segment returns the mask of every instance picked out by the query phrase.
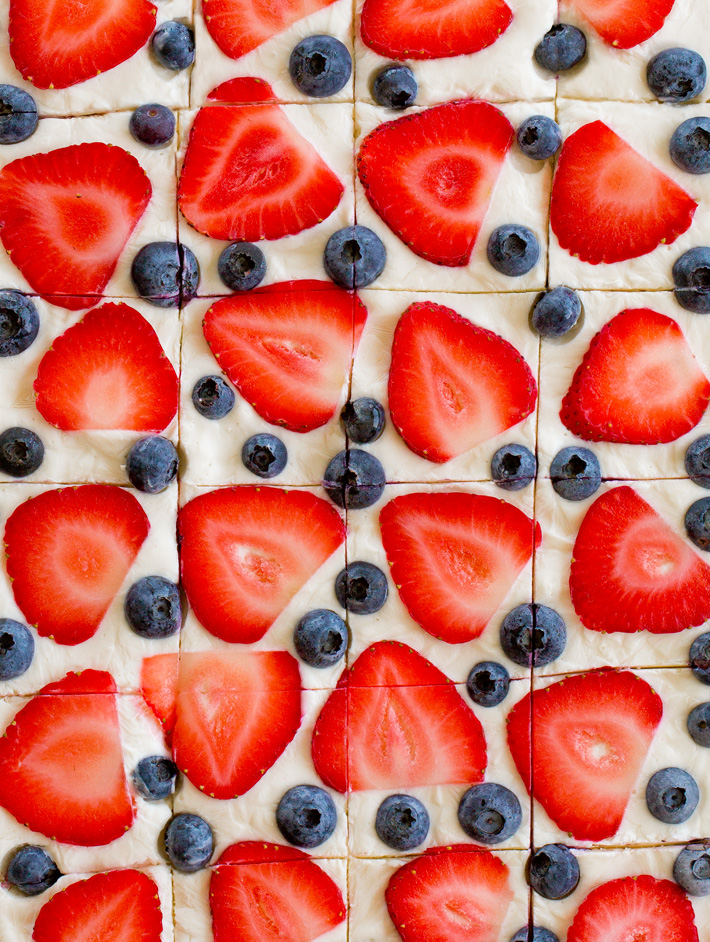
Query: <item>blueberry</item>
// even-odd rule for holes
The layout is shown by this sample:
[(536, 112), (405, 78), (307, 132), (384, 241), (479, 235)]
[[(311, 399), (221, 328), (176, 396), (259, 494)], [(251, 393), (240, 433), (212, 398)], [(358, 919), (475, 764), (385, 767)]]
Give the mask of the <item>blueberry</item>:
[(35, 472), (41, 466), (44, 456), (44, 445), (39, 436), (32, 430), (20, 427), (12, 427), (0, 433), (0, 472), (16, 478), (23, 478)]
[(491, 477), (502, 488), (509, 491), (517, 491), (529, 485), (535, 478), (537, 467), (535, 456), (525, 446), (513, 443), (501, 447), (494, 455), (491, 462)]
[(388, 596), (388, 585), (386, 576), (381, 569), (371, 563), (360, 561), (355, 561), (348, 564), (338, 575), (335, 582), (335, 593), (340, 605), (351, 613), (361, 615), (372, 614), (380, 610), (384, 605)]
[(384, 269), (386, 261), (386, 250), (379, 236), (369, 228), (359, 225), (342, 228), (334, 233), (327, 242), (324, 253), (324, 266), (328, 275), (335, 284), (346, 289), (363, 288), (376, 280)]
[(710, 632), (706, 632), (696, 638), (692, 643), (689, 654), (689, 664), (695, 677), (703, 683), (710, 685)]
[(243, 446), (241, 455), (244, 466), (251, 472), (261, 478), (268, 479), (277, 476), (285, 469), (288, 459), (287, 448), (280, 439), (269, 433), (258, 433), (246, 440)]
[(650, 777), (646, 789), (646, 801), (649, 812), (657, 819), (668, 824), (678, 824), (687, 821), (695, 810), (699, 800), (699, 791), (695, 779), (685, 770), (673, 766), (659, 770)]
[(221, 252), (218, 262), (218, 274), (223, 283), (233, 291), (245, 291), (250, 290), (258, 286), (264, 278), (266, 273), (266, 261), (263, 251), (257, 246), (248, 242), (236, 242), (229, 245)]
[(178, 455), (173, 443), (164, 437), (155, 435), (140, 439), (132, 446), (127, 456), (126, 471), (132, 486), (145, 493), (154, 494), (164, 491), (176, 477), (178, 469)]
[(567, 636), (565, 623), (559, 614), (553, 609), (537, 603), (519, 605), (507, 614), (501, 625), (500, 632), (500, 643), (506, 655), (515, 663), (522, 666), (545, 666), (558, 658), (565, 649)]
[(682, 889), (692, 896), (710, 896), (710, 840), (698, 840), (690, 843), (681, 850), (674, 863), (673, 872), (674, 879)]
[(187, 68), (195, 61), (195, 50), (194, 33), (189, 27), (178, 21), (167, 21), (156, 30), (152, 38), (152, 47), (155, 57), (160, 64), (171, 71), (180, 71)]
[(586, 55), (587, 43), (584, 33), (570, 24), (557, 23), (545, 35), (534, 51), (534, 57), (539, 66), (553, 73), (557, 73), (569, 70), (582, 61)]
[(375, 829), (381, 841), (389, 847), (399, 851), (411, 850), (422, 844), (426, 839), (429, 832), (430, 823), (429, 814), (421, 801), (409, 795), (395, 794), (387, 797), (380, 805), (376, 813)]
[(673, 161), (680, 169), (693, 174), (704, 174), (710, 172), (710, 118), (701, 116), (687, 119), (678, 126), (671, 137), (670, 146), (670, 155)]
[(691, 710), (687, 718), (687, 728), (689, 734), (696, 744), (706, 748), (710, 748), (710, 703), (705, 702), (698, 705)]
[(685, 515), (685, 525), (688, 537), (697, 547), (706, 552), (710, 551), (710, 496), (695, 501), (688, 509)]
[(13, 144), (21, 142), (29, 138), (36, 131), (38, 124), (38, 113), (36, 103), (32, 96), (25, 91), (15, 86), (7, 84), (0, 84), (0, 144)]
[(379, 439), (383, 433), (386, 423), (385, 409), (377, 400), (367, 397), (363, 397), (346, 403), (341, 413), (340, 420), (341, 427), (349, 440), (357, 444), (370, 444)]
[(546, 928), (538, 926), (524, 926), (511, 938), (510, 942), (559, 942), (558, 936), (550, 930)]
[(315, 609), (305, 614), (299, 621), (294, 633), (294, 644), (298, 655), (304, 663), (316, 668), (324, 668), (332, 666), (342, 659), (348, 647), (348, 633), (346, 624), (335, 612), (325, 609)]
[(570, 288), (563, 286), (558, 286), (544, 293), (535, 304), (532, 311), (531, 320), (533, 329), (542, 337), (548, 339), (563, 337), (578, 323), (582, 308), (581, 301), (578, 294)]
[(146, 639), (163, 639), (173, 635), (179, 631), (182, 623), (182, 614), (179, 587), (163, 577), (154, 575), (142, 578), (133, 584), (126, 595), (124, 606), (125, 617), (129, 625), (136, 634)]
[(703, 488), (710, 489), (710, 435), (704, 435), (690, 443), (685, 456), (685, 468), (690, 479)]
[(518, 224), (511, 224), (498, 227), (490, 236), (487, 248), (487, 257), (492, 267), (506, 276), (515, 277), (523, 275), (530, 271), (538, 262), (540, 254), (539, 243), (533, 232), (526, 227)]
[(385, 67), (378, 72), (373, 83), (373, 97), (377, 104), (395, 110), (403, 110), (414, 104), (418, 90), (418, 85), (412, 70), (406, 66), (398, 64), (393, 64)]
[(168, 242), (153, 242), (144, 246), (134, 258), (131, 269), (131, 277), (137, 293), (145, 300), (158, 307), (178, 307), (190, 301), (196, 294), (199, 281), (199, 266), (196, 258), (190, 249), (180, 243)]
[(660, 101), (675, 103), (687, 102), (700, 94), (704, 89), (707, 77), (706, 65), (701, 55), (689, 49), (674, 47), (659, 52), (648, 62), (646, 74), (648, 86), (652, 92)]
[(562, 144), (562, 133), (558, 124), (551, 118), (544, 115), (534, 115), (525, 119), (517, 129), (517, 142), (520, 149), (525, 155), (534, 160), (545, 160), (555, 155)]
[(159, 147), (168, 143), (174, 136), (176, 123), (174, 114), (171, 110), (163, 105), (154, 103), (140, 106), (131, 115), (129, 122), (129, 130), (135, 140), (151, 148)]
[(179, 871), (185, 873), (194, 873), (208, 865), (214, 849), (214, 839), (212, 829), (204, 819), (197, 815), (189, 813), (178, 813), (170, 819), (164, 833), (164, 850), (171, 864)]
[(154, 755), (141, 759), (134, 770), (132, 777), (134, 785), (139, 794), (147, 801), (158, 801), (166, 799), (174, 793), (179, 773), (176, 765), (172, 760), (164, 756)]
[(337, 812), (333, 800), (325, 790), (317, 786), (309, 785), (300, 785), (291, 788), (283, 795), (276, 808), (276, 823), (283, 837), (296, 847), (311, 848), (319, 846), (329, 839), (334, 832), (337, 824)]
[(29, 348), (36, 338), (39, 330), (40, 322), (39, 315), (34, 304), (28, 297), (17, 291), (9, 289), (0, 292), (0, 357), (5, 357), (17, 355)]
[(34, 655), (34, 640), (32, 634), (24, 624), (9, 618), (1, 618), (0, 623), (0, 681), (9, 680), (22, 675), (31, 665)]
[(527, 880), (534, 891), (544, 898), (555, 900), (563, 899), (571, 894), (579, 883), (580, 872), (578, 862), (567, 846), (555, 843), (545, 845), (534, 852), (530, 857), (527, 864)]
[(575, 501), (585, 500), (597, 491), (601, 483), (601, 471), (599, 462), (594, 453), (585, 448), (569, 446), (563, 449), (555, 456), (550, 467), (550, 476), (553, 488), (558, 495), (566, 500)]
[(313, 35), (303, 39), (294, 47), (289, 60), (289, 73), (294, 86), (305, 95), (317, 98), (327, 97), (336, 94), (347, 84), (352, 72), (352, 62), (350, 54), (346, 46), (336, 38), (326, 35)]
[(374, 455), (359, 449), (352, 449), (340, 453), (331, 460), (326, 469), (323, 481), (323, 486), (333, 502), (340, 507), (353, 510), (366, 508), (373, 505), (381, 498), (385, 488), (386, 475), (380, 462)]
[(42, 847), (35, 845), (25, 845), (15, 850), (11, 857), (6, 872), (6, 880), (26, 896), (36, 896), (47, 890), (57, 882), (62, 875), (53, 859)]
[(483, 661), (475, 665), (469, 673), (466, 684), (468, 694), (475, 703), (483, 707), (494, 707), (501, 703), (506, 697), (509, 690), (510, 680), (509, 673), (503, 665), (490, 661)]
[(222, 418), (231, 412), (235, 404), (235, 395), (233, 390), (223, 378), (217, 375), (209, 375), (201, 378), (195, 385), (192, 392), (192, 402), (198, 413), (205, 418), (215, 420)]
[(522, 813), (519, 801), (512, 791), (504, 786), (496, 783), (488, 782), (470, 787), (461, 798), (458, 810), (458, 820), (465, 833), (475, 841), (488, 845), (498, 844), (508, 839), (519, 829), (522, 819)]

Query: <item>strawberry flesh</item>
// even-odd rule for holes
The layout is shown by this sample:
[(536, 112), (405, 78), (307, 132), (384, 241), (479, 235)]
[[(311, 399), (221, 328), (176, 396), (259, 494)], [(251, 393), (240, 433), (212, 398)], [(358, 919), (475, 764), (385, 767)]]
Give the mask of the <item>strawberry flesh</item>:
[(333, 4), (337, 0), (270, 0), (266, 3), (261, 0), (203, 0), (202, 8), (206, 27), (218, 47), (229, 57), (238, 59), (307, 16)]
[(594, 29), (606, 44), (621, 49), (629, 49), (645, 41), (658, 32), (663, 26), (674, 5), (675, 0), (563, 0), (561, 6), (576, 10)]
[(214, 88), (207, 96), (207, 100), (228, 103), (259, 103), (278, 100), (269, 83), (263, 79), (255, 77), (242, 76), (224, 82)]
[(166, 742), (170, 746), (176, 720), (176, 703), (178, 676), (178, 655), (170, 653), (144, 658), (141, 666), (140, 683), (140, 692), (145, 702), (160, 722)]

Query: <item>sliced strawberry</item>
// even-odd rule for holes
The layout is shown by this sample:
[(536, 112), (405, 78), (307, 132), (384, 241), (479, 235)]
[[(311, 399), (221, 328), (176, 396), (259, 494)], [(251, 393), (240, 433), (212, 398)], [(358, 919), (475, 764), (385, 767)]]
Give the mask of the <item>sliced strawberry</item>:
[(155, 28), (157, 7), (146, 0), (102, 0), (98, 3), (88, 3), (84, 0), (10, 0), (9, 21), (9, 50), (16, 67), (25, 80), (42, 89), (61, 89), (85, 81), (113, 68), (130, 58), (147, 42)]
[(431, 59), (475, 53), (493, 44), (509, 26), (513, 19), (513, 13), (505, 0), (365, 0), (361, 16), (361, 36), (364, 43), (382, 56), (397, 59)]
[(183, 653), (180, 657), (173, 750), (175, 762), (193, 784), (210, 796), (219, 799), (230, 799), (243, 794), (253, 787), (278, 758), (297, 732), (301, 719), (301, 689), (298, 662), (287, 651), (216, 651), (200, 653)]
[(410, 305), (399, 320), (394, 335), (388, 388), (389, 406), (393, 423), (409, 448), (417, 454), (431, 461), (442, 463), (460, 455), (523, 421), (534, 409), (537, 397), (536, 381), (529, 367), (517, 349), (492, 331), (479, 327), (445, 306), (425, 301)]
[(197, 115), (192, 126), (178, 189), (179, 207), (187, 220), (196, 230), (216, 239), (253, 241), (279, 238), (311, 228), (330, 216), (340, 202), (344, 189), (341, 181), (287, 119), (283, 111), (275, 104), (237, 106), (217, 105), (203, 108)]
[(143, 659), (140, 677), (140, 690), (143, 698), (161, 724), (167, 745), (171, 745), (176, 719), (176, 703), (178, 676), (178, 654), (160, 654)]
[(306, 491), (244, 486), (210, 491), (190, 500), (181, 510), (179, 516), (182, 581), (195, 615), (209, 632), (226, 641), (249, 643), (259, 640), (294, 596), (345, 540), (344, 523), (332, 504)]
[(33, 942), (136, 942), (161, 942), (163, 921), (157, 885), (146, 873), (135, 870), (115, 870), (72, 883), (57, 893), (41, 908), (35, 922), (32, 936)]
[(566, 139), (560, 153), (552, 188), (550, 215), (551, 226), (562, 248), (583, 261), (593, 264), (618, 262), (648, 254), (662, 243), (670, 244), (691, 225), (698, 204), (691, 196), (600, 120), (583, 126)]
[(70, 672), (59, 681), (50, 683), (41, 688), (40, 694), (45, 695), (103, 694), (115, 694), (117, 690), (115, 681), (111, 674), (105, 671), (86, 669), (81, 671)]
[(206, 26), (214, 41), (227, 56), (237, 59), (284, 31), (298, 21), (333, 4), (337, 0), (270, 0), (266, 3), (262, 0), (203, 0), (202, 6)]
[[(521, 778), (555, 824), (577, 840), (597, 841), (612, 837), (617, 831), (663, 713), (662, 701), (649, 684), (633, 673), (604, 670), (575, 675), (533, 692), (515, 705), (508, 717), (508, 745)], [(529, 720), (530, 708), (532, 712), (532, 751)], [(530, 762), (532, 753), (532, 789)]]
[(220, 299), (208, 310), (203, 325), (205, 338), (221, 367), (242, 395), (264, 420), (297, 432), (307, 432), (326, 424), (333, 416), (349, 379), (354, 347), (359, 343), (367, 313), (361, 302), (346, 291), (325, 282), (307, 280), (276, 284)]
[(145, 211), (152, 193), (150, 181), (135, 157), (119, 147), (101, 143), (85, 143), (13, 160), (0, 171), (0, 238), (11, 259), (34, 290), (60, 306), (74, 310), (92, 307), (107, 285), (130, 236)]
[(419, 654), (406, 646), (380, 641), (363, 653), (340, 681), (324, 706), (316, 722), (312, 742), (312, 756), (316, 770), (323, 781), (340, 792), (374, 789), (394, 789), (433, 785), (461, 783), (473, 784), (482, 780), (487, 760), (485, 737), (480, 722), (445, 675)]
[(268, 82), (261, 78), (243, 76), (226, 81), (215, 87), (207, 96), (207, 100), (228, 103), (259, 103), (278, 100)]
[(674, 441), (694, 428), (702, 418), (710, 399), (710, 384), (698, 364), (678, 324), (671, 318), (646, 308), (621, 311), (593, 339), (563, 401), (560, 416), (564, 426), (584, 440), (644, 444)]
[(479, 636), (500, 607), (529, 560), (540, 538), (539, 526), (513, 505), (492, 496), (458, 492), (402, 494), (388, 502), (379, 513), (382, 540), (391, 569), (391, 576), (410, 615), (427, 632), (448, 643), (463, 643)]
[(358, 173), (368, 199), (376, 213), (414, 253), (437, 264), (449, 266), (465, 266), (469, 261), (491, 198), (495, 184), (514, 135), (510, 121), (497, 109), (484, 101), (463, 100), (444, 104), (379, 125), (363, 140), (358, 157)]
[(571, 598), (577, 615), (584, 626), (594, 631), (630, 633), (645, 630), (658, 634), (672, 633), (703, 624), (710, 616), (710, 568), (647, 502), (631, 486), (621, 486), (608, 491), (597, 498), (586, 513), (578, 532), (573, 551), (569, 582)]
[(676, 0), (564, 0), (560, 6), (574, 9), (594, 28), (604, 42), (611, 46), (624, 49), (631, 48), (647, 40), (661, 29)]
[(488, 850), (466, 844), (433, 848), (396, 870), (389, 881), (384, 895), (390, 916), (403, 942), (500, 942), (503, 923), (514, 893), (509, 881), (509, 867)]
[(15, 716), (0, 739), (0, 804), (22, 824), (54, 840), (74, 845), (93, 846), (107, 844), (121, 836), (133, 824), (135, 809), (126, 781), (115, 697), (96, 692), (97, 677), (88, 676), (83, 694), (79, 677), (70, 674), (63, 690), (63, 681), (53, 685), (30, 700)]

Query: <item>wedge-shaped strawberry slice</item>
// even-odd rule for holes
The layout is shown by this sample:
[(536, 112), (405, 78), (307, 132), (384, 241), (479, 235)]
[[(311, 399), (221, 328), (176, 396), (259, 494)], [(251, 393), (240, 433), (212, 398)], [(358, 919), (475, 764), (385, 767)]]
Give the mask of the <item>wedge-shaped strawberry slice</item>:
[(173, 741), (174, 761), (193, 784), (210, 796), (219, 799), (230, 799), (243, 794), (253, 787), (278, 758), (297, 732), (301, 719), (301, 689), (298, 662), (286, 651), (216, 651), (203, 653), (187, 652), (180, 656), (176, 703), (176, 720)]
[[(533, 692), (515, 705), (508, 716), (507, 731), (508, 745), (519, 773), (531, 793), (531, 771), (535, 797), (555, 824), (577, 840), (596, 841), (610, 838), (617, 832), (663, 712), (662, 700), (644, 680), (629, 671), (619, 672), (607, 669), (570, 677)], [(534, 750), (531, 745), (531, 710)]]
[(129, 571), (149, 531), (149, 521), (139, 502), (129, 491), (108, 485), (84, 485), (80, 487), (45, 491), (21, 503), (7, 520), (4, 538), (7, 554), (6, 566), (15, 599), (29, 623), (35, 626), (40, 634), (61, 644), (74, 645), (85, 641), (94, 635)]
[(397, 324), (394, 336), (388, 388), (389, 406), (393, 423), (410, 449), (430, 461), (442, 463), (456, 457), (523, 421), (534, 409), (537, 397), (537, 386), (531, 370), (517, 349), (492, 331), (477, 326), (450, 309), (432, 302), (417, 302), (408, 307)]
[(550, 216), (551, 226), (562, 248), (583, 261), (593, 264), (618, 262), (641, 256), (653, 251), (662, 243), (669, 244), (690, 227), (697, 205), (696, 201), (682, 188), (640, 154), (601, 120), (583, 126), (567, 138), (560, 153), (552, 188)]
[(268, 4), (261, 0), (203, 0), (202, 8), (206, 26), (215, 42), (226, 55), (234, 59), (239, 58), (307, 16), (333, 4), (337, 0), (269, 0)]
[(156, 883), (145, 872), (127, 869), (96, 874), (88, 879), (73, 883), (57, 893), (41, 908), (35, 922), (32, 937), (33, 942), (92, 942), (97, 939), (103, 942), (161, 942), (163, 921)]
[(358, 173), (371, 206), (390, 228), (416, 254), (437, 264), (456, 267), (468, 263), (489, 205), (494, 187), (513, 137), (513, 128), (505, 116), (491, 105), (481, 101), (463, 100), (441, 105), (382, 124), (370, 133), (362, 143), (358, 158)]
[(140, 691), (143, 698), (161, 724), (166, 742), (170, 747), (176, 720), (176, 703), (178, 676), (178, 654), (169, 653), (151, 656), (142, 660), (140, 679)]
[(193, 499), (179, 513), (182, 581), (195, 615), (209, 632), (226, 641), (249, 643), (259, 640), (294, 596), (345, 540), (344, 522), (331, 504), (305, 491), (244, 486), (208, 492)]
[(291, 847), (260, 842), (243, 842), (228, 847), (219, 859), (210, 877), (210, 904), (214, 942), (310, 942), (344, 922), (346, 909), (342, 894), (333, 880), (306, 854)]
[(216, 239), (254, 241), (265, 239), (273, 240), (311, 228), (331, 215), (339, 203), (344, 191), (342, 182), (288, 120), (282, 110), (274, 104), (236, 106), (218, 105), (203, 108), (196, 117), (191, 130), (178, 190), (179, 207), (187, 220), (196, 230)]
[(390, 916), (403, 942), (498, 942), (507, 911), (514, 895), (509, 879), (509, 867), (488, 850), (464, 844), (429, 848), (424, 854), (400, 867), (389, 880), (385, 893), (385, 899)]
[[(0, 739), (0, 804), (20, 822), (31, 829), (63, 843), (86, 846), (105, 845), (123, 835), (134, 822), (135, 808), (126, 781), (115, 698), (115, 686), (110, 675), (87, 670), (86, 693), (82, 692), (83, 676), (72, 675), (43, 689), (18, 712)], [(95, 692), (99, 685), (105, 692)]]
[(13, 160), (0, 171), (0, 238), (12, 261), (35, 291), (60, 306), (74, 310), (92, 307), (107, 285), (132, 232), (143, 215), (152, 194), (150, 181), (135, 157), (119, 147), (100, 143), (85, 143)]
[(583, 626), (595, 631), (632, 633), (643, 630), (658, 634), (672, 633), (703, 624), (710, 616), (710, 568), (666, 521), (631, 486), (621, 486), (606, 492), (596, 499), (587, 512), (579, 529), (573, 550), (569, 581), (571, 600)]
[(250, 292), (238, 293), (216, 302), (207, 312), (203, 324), (205, 338), (221, 367), (242, 395), (264, 420), (297, 432), (307, 432), (326, 424), (334, 415), (341, 397), (348, 384), (354, 348), (359, 342), (367, 314), (361, 302), (346, 291), (322, 281), (300, 281), (276, 284)]
[(576, 10), (594, 29), (605, 43), (613, 47), (625, 49), (631, 48), (647, 40), (662, 28), (667, 17), (674, 6), (675, 0), (562, 0), (561, 7)]
[(379, 517), (383, 545), (391, 568), (391, 574), (403, 602), (413, 619), (430, 634), (449, 643), (462, 643), (478, 637), (498, 610), (529, 560), (540, 537), (540, 528), (519, 509), (503, 500), (485, 495), (458, 492), (438, 493), (422, 492), (397, 496), (384, 506)]
[(269, 83), (263, 79), (256, 77), (241, 76), (222, 83), (215, 87), (207, 96), (207, 100), (229, 103), (259, 103), (278, 100)]
[(364, 43), (382, 56), (397, 59), (429, 59), (455, 56), (474, 53), (494, 43), (512, 22), (513, 14), (505, 0), (365, 0), (361, 16), (361, 35)]

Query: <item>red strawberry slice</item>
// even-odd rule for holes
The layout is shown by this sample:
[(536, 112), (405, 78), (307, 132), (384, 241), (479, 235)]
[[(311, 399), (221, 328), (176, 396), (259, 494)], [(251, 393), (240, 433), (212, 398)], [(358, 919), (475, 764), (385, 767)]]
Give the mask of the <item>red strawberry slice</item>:
[(312, 755), (316, 771), (326, 784), (341, 792), (374, 789), (396, 789), (430, 785), (462, 783), (472, 784), (482, 781), (487, 762), (486, 743), (481, 723), (446, 676), (419, 654), (407, 646), (388, 642), (379, 642), (362, 654), (344, 675), (324, 706), (316, 722), (312, 742)]
[(582, 127), (567, 138), (560, 153), (552, 187), (550, 215), (551, 226), (562, 248), (583, 261), (593, 264), (618, 262), (648, 254), (662, 243), (670, 244), (691, 225), (698, 204), (688, 193), (640, 154), (602, 121), (594, 121)]
[(622, 311), (606, 324), (594, 337), (563, 401), (560, 417), (564, 425), (577, 436), (585, 440), (640, 444), (649, 444), (674, 441), (694, 428), (702, 418), (710, 399), (710, 384), (698, 364), (678, 324), (671, 318), (645, 308)]
[(194, 498), (181, 509), (178, 522), (181, 545), (182, 582), (195, 615), (207, 630), (222, 640), (250, 644), (260, 639), (295, 595), (344, 541), (345, 529), (342, 519), (332, 505), (306, 491), (243, 486), (212, 491)]
[(87, 669), (79, 671), (70, 672), (59, 681), (49, 683), (41, 689), (42, 695), (108, 694), (115, 694), (117, 690), (115, 680), (109, 672), (91, 669)]
[(681, 888), (674, 882), (645, 875), (615, 879), (593, 889), (578, 908), (567, 936), (568, 942), (620, 942), (636, 939), (646, 942), (697, 942), (698, 936), (692, 904)]
[(439, 493), (423, 492), (397, 496), (384, 506), (379, 517), (383, 545), (391, 568), (391, 575), (403, 602), (413, 619), (430, 634), (449, 643), (462, 643), (480, 636), (503, 602), (541, 539), (539, 527), (520, 510), (504, 500), (484, 495), (457, 492)]
[(212, 352), (227, 376), (261, 417), (272, 424), (281, 425), (295, 432), (307, 432), (326, 424), (333, 416), (349, 379), (354, 347), (359, 343), (367, 313), (361, 302), (346, 291), (325, 282), (309, 280), (276, 284), (247, 293), (238, 293), (218, 301), (208, 310), (203, 323), (204, 334)]
[(408, 307), (397, 324), (394, 336), (388, 388), (389, 406), (393, 423), (409, 448), (417, 454), (431, 461), (442, 463), (458, 456), (523, 421), (534, 409), (537, 397), (537, 386), (531, 370), (517, 349), (492, 331), (477, 326), (450, 309), (432, 302), (417, 302)]
[(177, 413), (178, 381), (174, 368), (165, 354), (155, 331), (144, 317), (125, 303), (108, 303), (90, 312), (79, 322), (55, 340), (40, 362), (34, 386), (37, 409), (49, 423), (62, 430), (117, 429), (145, 432), (161, 432)]
[(675, 633), (704, 623), (710, 616), (710, 568), (659, 514), (629, 486), (620, 486), (604, 493), (593, 502), (583, 519), (574, 545), (569, 582), (572, 603), (583, 626), (595, 631), (630, 633), (645, 630), (658, 634)]
[(25, 80), (42, 89), (65, 88), (87, 80), (111, 69), (130, 58), (148, 41), (156, 25), (156, 6), (146, 0), (102, 0), (98, 3), (87, 3), (83, 0), (10, 0), (9, 21), (10, 52), (16, 67)]
[(229, 799), (242, 795), (254, 786), (279, 757), (297, 732), (301, 719), (301, 687), (298, 662), (286, 651), (218, 651), (199, 653), (183, 653), (180, 657), (173, 750), (175, 762), (193, 784), (215, 799)]
[(293, 848), (259, 842), (244, 842), (227, 848), (213, 870), (210, 880), (210, 904), (214, 942), (301, 942), (308, 942), (335, 928), (344, 921), (346, 911), (342, 893), (335, 883), (308, 855)]
[(139, 502), (129, 491), (108, 485), (85, 485), (80, 487), (45, 491), (21, 503), (7, 520), (4, 537), (7, 555), (6, 565), (15, 599), (28, 622), (36, 627), (41, 636), (50, 637), (59, 644), (76, 645), (93, 636), (127, 575), (149, 531), (149, 521)]
[(202, 8), (206, 26), (214, 41), (225, 54), (234, 59), (239, 58), (285, 30), (301, 19), (333, 4), (337, 0), (270, 0), (266, 3), (262, 0), (203, 0)]
[(397, 59), (429, 59), (455, 56), (473, 53), (493, 44), (513, 21), (513, 13), (505, 0), (365, 0), (361, 16), (361, 35), (364, 43), (382, 56)]
[(276, 96), (268, 82), (261, 78), (243, 76), (226, 81), (215, 87), (207, 96), (207, 100), (231, 103), (258, 103), (278, 100)]
[(368, 199), (374, 210), (401, 240), (416, 254), (437, 264), (455, 267), (468, 263), (489, 205), (495, 184), (514, 135), (510, 122), (499, 110), (486, 102), (463, 100), (440, 105), (381, 124), (364, 139), (358, 155), (358, 173)]
[(234, 106), (217, 105), (204, 108), (197, 114), (191, 130), (178, 190), (179, 206), (187, 221), (200, 232), (216, 239), (254, 241), (265, 239), (273, 240), (311, 228), (330, 216), (342, 198), (345, 187), (308, 141), (299, 134), (276, 104)]
[[(516, 704), (509, 714), (507, 728), (508, 745), (519, 773), (531, 793), (531, 754), (534, 796), (557, 826), (577, 840), (597, 841), (612, 837), (617, 832), (663, 712), (662, 701), (649, 684), (631, 672), (604, 670), (575, 675), (535, 691)], [(532, 750), (531, 743), (530, 709), (532, 713)]]
[(153, 712), (161, 724), (167, 745), (171, 745), (176, 719), (176, 702), (178, 678), (178, 654), (160, 654), (143, 659), (140, 677), (140, 691), (144, 700)]
[(35, 922), (32, 938), (34, 942), (146, 942), (161, 942), (163, 923), (157, 885), (146, 873), (135, 870), (115, 870), (72, 883), (54, 895), (41, 909)]
[[(51, 684), (28, 702), (16, 715), (0, 739), (0, 804), (25, 826), (55, 840), (73, 845), (92, 846), (107, 844), (121, 836), (133, 824), (135, 809), (125, 776), (115, 696), (95, 692), (98, 672), (90, 671), (82, 693), (80, 676), (70, 675), (66, 682)], [(102, 686), (106, 689), (113, 683), (108, 674)]]
[(394, 872), (387, 885), (385, 899), (390, 916), (403, 942), (499, 942), (503, 923), (514, 893), (509, 881), (509, 870), (504, 862), (487, 850), (469, 845), (429, 848), (422, 856), (410, 861)]
[(574, 9), (594, 28), (604, 42), (611, 46), (623, 49), (631, 48), (647, 40), (661, 29), (676, 0), (563, 0), (562, 6)]
[(85, 143), (13, 160), (0, 171), (0, 238), (12, 261), (35, 291), (60, 306), (74, 310), (92, 307), (107, 285), (132, 232), (143, 215), (152, 194), (150, 181), (135, 157), (119, 147), (101, 143)]

